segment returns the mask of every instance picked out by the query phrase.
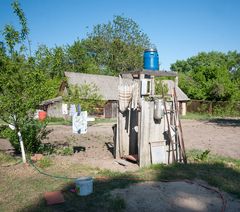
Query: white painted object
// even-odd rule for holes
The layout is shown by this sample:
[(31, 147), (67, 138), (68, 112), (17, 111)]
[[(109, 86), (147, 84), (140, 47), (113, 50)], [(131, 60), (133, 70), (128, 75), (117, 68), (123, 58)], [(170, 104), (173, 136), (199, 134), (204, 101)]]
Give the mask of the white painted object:
[(73, 133), (82, 134), (88, 133), (87, 132), (87, 111), (82, 111), (79, 116), (78, 113), (75, 113), (72, 118), (72, 125)]
[(62, 113), (63, 115), (67, 115), (68, 113), (68, 105), (64, 103), (62, 105)]
[(82, 178), (78, 178), (75, 182), (76, 186), (76, 191), (78, 195), (82, 196), (86, 196), (92, 193), (93, 191), (93, 181), (92, 177), (80, 177)]
[(11, 130), (15, 130), (15, 126), (10, 124), (8, 125)]
[(39, 111), (42, 111), (40, 110), (36, 110), (34, 114), (34, 118), (33, 116), (34, 120), (38, 120), (39, 118)]
[(164, 110), (163, 99), (155, 99), (154, 102), (154, 119), (159, 120), (161, 120), (163, 118), (164, 114)]
[(150, 143), (151, 145), (151, 156), (152, 164), (157, 164), (161, 163), (165, 164), (167, 163), (166, 158), (167, 160), (166, 153), (166, 149), (164, 143), (160, 142), (158, 144), (158, 142), (156, 143)]
[(148, 79), (141, 79), (141, 95), (149, 95), (150, 93), (150, 80)]
[(95, 121), (95, 118), (93, 117), (88, 117), (87, 120), (88, 122), (93, 121)]
[(22, 155), (23, 163), (26, 163), (26, 158), (24, 146), (21, 133), (20, 131), (17, 133), (19, 138), (21, 150)]
[(73, 103), (72, 105), (71, 103), (69, 111), (69, 115), (72, 116), (76, 113), (76, 107)]

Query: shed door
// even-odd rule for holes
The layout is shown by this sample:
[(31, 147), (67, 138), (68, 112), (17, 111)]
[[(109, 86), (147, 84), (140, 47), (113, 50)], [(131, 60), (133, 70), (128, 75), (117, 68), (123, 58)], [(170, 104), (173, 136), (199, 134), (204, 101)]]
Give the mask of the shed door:
[(107, 102), (104, 108), (104, 110), (105, 118), (112, 118), (112, 103), (111, 102)]

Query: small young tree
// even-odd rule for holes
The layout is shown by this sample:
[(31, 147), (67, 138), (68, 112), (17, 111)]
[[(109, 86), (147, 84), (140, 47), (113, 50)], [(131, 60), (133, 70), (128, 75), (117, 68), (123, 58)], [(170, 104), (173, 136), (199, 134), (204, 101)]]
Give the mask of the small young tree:
[(94, 85), (85, 83), (79, 86), (75, 85), (76, 86), (70, 86), (69, 89), (68, 95), (64, 97), (64, 100), (69, 103), (72, 104), (80, 104), (82, 109), (87, 111), (90, 113), (95, 112), (97, 107), (103, 106), (105, 104), (105, 100), (104, 102), (102, 95), (99, 94), (99, 91), (96, 85)]
[[(46, 78), (43, 72), (35, 68), (33, 59), (24, 55), (23, 49), (26, 49), (24, 44), (29, 32), (24, 14), (17, 0), (12, 5), (14, 12), (19, 18), (22, 29), (18, 32), (12, 25), (6, 25), (3, 31), (6, 47), (6, 52), (1, 51), (0, 56), (0, 118), (7, 123), (12, 125), (16, 128), (13, 132), (15, 133), (15, 138), (18, 136), (24, 163), (26, 161), (21, 130), (26, 129), (26, 125), (31, 127), (30, 123), (34, 124), (33, 117), (35, 110), (41, 101), (48, 97), (49, 91)], [(21, 48), (17, 49), (20, 44)], [(35, 132), (35, 136), (38, 136)]]

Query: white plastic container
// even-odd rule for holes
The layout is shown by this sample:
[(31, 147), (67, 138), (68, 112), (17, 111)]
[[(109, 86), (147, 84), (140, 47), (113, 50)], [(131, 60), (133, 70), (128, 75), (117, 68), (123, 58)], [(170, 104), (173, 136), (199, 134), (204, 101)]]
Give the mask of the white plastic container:
[(164, 114), (164, 106), (163, 99), (155, 99), (154, 102), (154, 119), (159, 120), (161, 120), (163, 118)]
[(93, 191), (93, 181), (92, 177), (80, 177), (82, 178), (78, 178), (75, 182), (76, 186), (76, 190), (77, 194), (81, 196), (85, 196), (91, 194)]

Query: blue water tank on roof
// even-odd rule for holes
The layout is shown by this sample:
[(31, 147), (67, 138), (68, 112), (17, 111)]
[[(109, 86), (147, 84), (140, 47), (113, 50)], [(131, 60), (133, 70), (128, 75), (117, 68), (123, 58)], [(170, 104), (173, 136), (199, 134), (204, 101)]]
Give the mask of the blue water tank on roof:
[(156, 49), (146, 49), (144, 52), (144, 69), (156, 71), (159, 70), (159, 58), (158, 53)]

